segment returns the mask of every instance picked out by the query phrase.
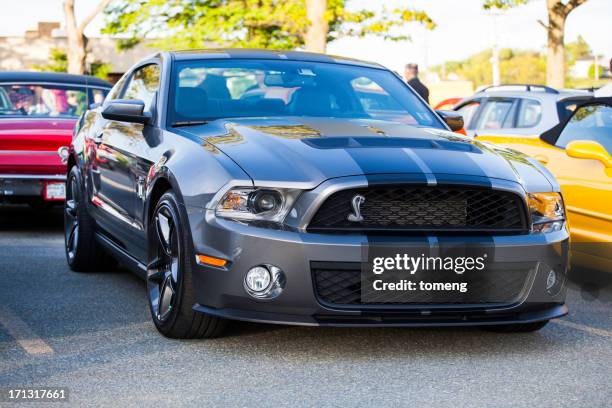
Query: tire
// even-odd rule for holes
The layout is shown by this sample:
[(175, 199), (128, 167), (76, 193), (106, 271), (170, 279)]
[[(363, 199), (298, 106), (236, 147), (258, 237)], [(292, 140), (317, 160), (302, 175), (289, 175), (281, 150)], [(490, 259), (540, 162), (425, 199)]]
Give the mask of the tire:
[(502, 333), (521, 333), (534, 332), (539, 330), (543, 328), (550, 321), (546, 320), (545, 321), (517, 324), (499, 325), (487, 326), (483, 326), (483, 329), (493, 332)]
[(71, 270), (78, 272), (87, 272), (96, 271), (105, 266), (110, 266), (108, 259), (105, 255), (103, 250), (97, 242), (95, 238), (96, 225), (94, 220), (87, 211), (81, 176), (77, 166), (73, 166), (69, 172), (67, 177), (66, 192), (66, 199), (64, 205), (64, 231), (66, 259)]
[(210, 338), (220, 336), (227, 324), (226, 320), (193, 311), (192, 306), (196, 303), (196, 299), (192, 277), (193, 262), (190, 248), (192, 247), (176, 196), (173, 192), (169, 191), (162, 195), (156, 205), (148, 227), (148, 243), (149, 263), (147, 267), (147, 293), (152, 319), (158, 331), (166, 337), (179, 339)]

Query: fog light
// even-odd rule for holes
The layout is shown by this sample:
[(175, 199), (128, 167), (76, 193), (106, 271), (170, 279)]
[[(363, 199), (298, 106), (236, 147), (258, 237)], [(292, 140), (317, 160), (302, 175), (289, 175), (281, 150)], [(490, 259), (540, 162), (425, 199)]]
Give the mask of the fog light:
[(555, 271), (551, 269), (548, 275), (546, 283), (546, 288), (549, 292), (556, 286), (557, 280), (557, 275)]
[(277, 297), (281, 293), (285, 286), (286, 280), (284, 272), (276, 266), (266, 264), (253, 267), (246, 274), (244, 280), (244, 287), (247, 293), (251, 296), (258, 299), (271, 299)]
[(258, 266), (253, 268), (248, 271), (245, 279), (245, 283), (248, 289), (254, 292), (261, 292), (265, 291), (268, 287), (271, 281), (271, 276), (270, 271), (266, 268), (262, 266)]
[(550, 296), (554, 296), (558, 295), (563, 287), (565, 279), (563, 273), (560, 273), (546, 264), (540, 261), (539, 266), (539, 273), (546, 277), (545, 286), (546, 291)]

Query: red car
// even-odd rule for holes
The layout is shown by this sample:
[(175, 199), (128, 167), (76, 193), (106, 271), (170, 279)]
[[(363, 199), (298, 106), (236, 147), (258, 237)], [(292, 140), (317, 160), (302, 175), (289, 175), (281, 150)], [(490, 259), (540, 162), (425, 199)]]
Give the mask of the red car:
[(25, 203), (35, 206), (43, 206), (50, 203), (64, 200), (66, 169), (65, 161), (68, 156), (74, 126), (81, 114), (92, 104), (101, 103), (111, 88), (111, 84), (103, 80), (94, 77), (54, 73), (28, 72), (0, 72), (0, 203)]

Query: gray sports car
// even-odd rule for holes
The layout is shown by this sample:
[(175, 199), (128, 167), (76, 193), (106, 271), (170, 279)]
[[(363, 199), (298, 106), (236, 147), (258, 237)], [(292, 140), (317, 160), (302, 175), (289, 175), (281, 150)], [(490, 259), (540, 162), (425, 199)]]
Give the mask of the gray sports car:
[(383, 326), (478, 325), (501, 331), (531, 331), (568, 312), (564, 303), (568, 245), (564, 206), (558, 184), (547, 170), (531, 158), (451, 132), (463, 126), (456, 113), (434, 112), (396, 74), (376, 64), (318, 54), (248, 50), (214, 50), (160, 53), (138, 63), (120, 79), (101, 106), (92, 106), (77, 123), (68, 164), (65, 215), (66, 260), (75, 272), (107, 268), (112, 258), (145, 278), (152, 319), (161, 333), (174, 339), (219, 336), (228, 320), (323, 326)]

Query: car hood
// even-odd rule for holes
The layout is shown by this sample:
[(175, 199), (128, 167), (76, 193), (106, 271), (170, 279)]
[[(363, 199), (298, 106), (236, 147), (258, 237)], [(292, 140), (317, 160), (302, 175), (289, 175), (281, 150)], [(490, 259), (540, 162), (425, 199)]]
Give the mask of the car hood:
[(313, 188), (328, 179), (348, 176), (386, 174), (404, 174), (427, 175), (429, 180), (445, 175), (459, 175), (506, 180), (521, 183), (527, 191), (550, 191), (554, 187), (549, 180), (549, 174), (536, 162), (515, 151), (476, 141), (471, 138), (444, 130), (411, 126), (393, 122), (374, 120), (289, 117), (285, 118), (246, 118), (227, 120), (216, 120), (207, 124), (189, 129), (190, 133), (200, 138), (210, 148), (217, 149), (230, 157), (252, 178), (255, 185), (291, 185), (297, 188)]

